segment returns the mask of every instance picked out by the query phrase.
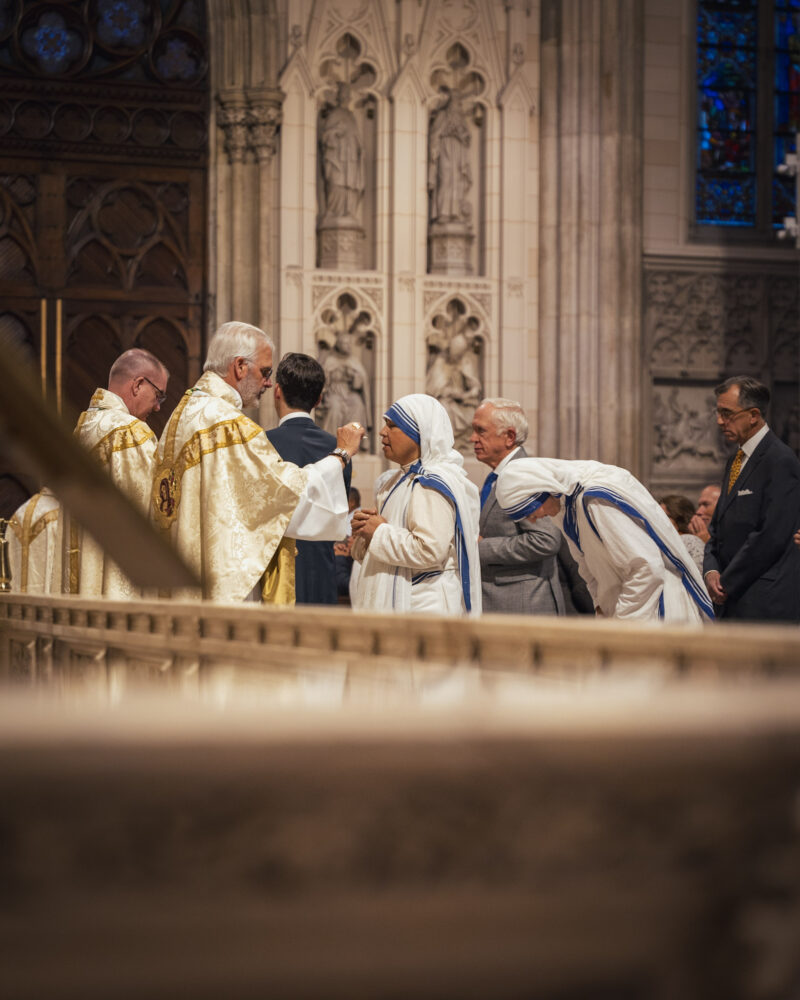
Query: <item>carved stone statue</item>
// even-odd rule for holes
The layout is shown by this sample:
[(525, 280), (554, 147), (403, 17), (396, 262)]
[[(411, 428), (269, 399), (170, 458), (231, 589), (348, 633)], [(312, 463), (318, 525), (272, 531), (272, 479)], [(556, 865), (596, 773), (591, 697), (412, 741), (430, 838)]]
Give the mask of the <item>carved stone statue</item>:
[(470, 336), (469, 327), (461, 320), (454, 324), (448, 324), (437, 329), (428, 336), (427, 344), (434, 357), (426, 375), (426, 392), (439, 400), (448, 412), (453, 428), (456, 449), (465, 452), (469, 450), (469, 439), (473, 414), (482, 397), (482, 386), (478, 375), (475, 350), (475, 338)]
[(323, 184), (324, 207), (322, 213), (327, 224), (336, 219), (355, 220), (365, 187), (362, 144), (357, 121), (349, 106), (350, 91), (348, 85), (340, 82), (337, 87), (337, 102), (320, 123), (319, 145)]
[[(322, 425), (324, 429), (335, 435), (337, 428), (351, 421), (357, 421), (367, 428), (371, 427), (368, 375), (360, 360), (352, 356), (351, 338), (347, 333), (341, 333), (336, 338), (334, 347), (322, 362), (326, 377), (325, 387), (318, 412), (323, 414)], [(366, 437), (362, 445), (367, 448)]]
[(445, 95), (445, 101), (431, 117), (429, 135), (428, 168), (428, 188), (431, 200), (431, 223), (444, 223), (461, 222), (468, 225), (471, 216), (470, 207), (466, 197), (472, 183), (469, 155), (471, 136), (459, 93), (448, 88), (442, 88)]

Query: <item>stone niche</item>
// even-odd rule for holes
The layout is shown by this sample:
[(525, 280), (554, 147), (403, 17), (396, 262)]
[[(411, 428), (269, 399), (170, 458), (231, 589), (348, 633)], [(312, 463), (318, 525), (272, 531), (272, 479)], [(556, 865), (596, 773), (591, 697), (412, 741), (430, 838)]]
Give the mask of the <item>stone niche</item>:
[(428, 271), (433, 274), (470, 275), (482, 272), (482, 245), (485, 166), (484, 106), (477, 98), (485, 91), (485, 80), (472, 68), (470, 54), (457, 42), (448, 49), (445, 64), (431, 73), (430, 82), (437, 95), (429, 110), (427, 180), (429, 221), (428, 226)]
[(452, 423), (456, 449), (465, 454), (472, 454), (469, 439), (473, 414), (483, 395), (483, 365), (485, 342), (483, 322), (476, 310), (471, 309), (465, 299), (455, 295), (435, 311), (429, 322), (426, 337), (428, 354), (425, 391), (440, 401), (447, 411)]
[(377, 130), (377, 100), (370, 90), (377, 78), (376, 69), (367, 61), (363, 60), (361, 44), (352, 34), (344, 32), (336, 44), (336, 55), (322, 60), (320, 76), (324, 82), (317, 123), (317, 265), (323, 269), (357, 271), (374, 266), (375, 173)]
[(373, 410), (375, 367), (375, 346), (377, 331), (375, 310), (372, 303), (354, 291), (340, 293), (332, 303), (322, 308), (315, 334), (319, 352), (318, 358), (324, 369), (326, 378), (322, 400), (315, 412), (317, 423), (334, 435), (338, 427), (352, 421), (360, 422), (368, 431), (360, 443), (363, 451), (371, 450), (375, 445)]

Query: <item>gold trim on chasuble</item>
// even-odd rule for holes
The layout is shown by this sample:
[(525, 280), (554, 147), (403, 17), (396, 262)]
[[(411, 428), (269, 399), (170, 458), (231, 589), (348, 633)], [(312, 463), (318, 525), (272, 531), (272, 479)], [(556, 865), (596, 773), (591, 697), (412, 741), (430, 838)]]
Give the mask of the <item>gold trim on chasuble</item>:
[[(114, 453), (141, 446), (148, 441), (155, 438), (155, 432), (138, 418), (134, 418), (129, 424), (113, 429), (89, 449), (89, 454), (103, 466), (108, 467)], [(78, 594), (80, 589), (80, 528), (74, 517), (70, 517), (68, 557), (69, 574), (67, 594)], [(78, 436), (88, 416), (88, 410), (81, 413), (73, 434)], [(98, 408), (97, 404), (102, 401), (103, 389), (97, 389), (89, 405)]]
[(29, 555), (31, 545), (48, 524), (57, 519), (59, 515), (59, 508), (55, 508), (42, 516), (36, 524), (32, 526), (35, 510), (42, 495), (38, 493), (32, 497), (27, 506), (22, 523), (15, 514), (9, 521), (7, 526), (12, 529), (20, 545), (20, 569), (19, 592), (27, 593)]
[[(182, 412), (195, 390), (190, 388), (184, 394), (169, 421), (163, 459), (154, 475), (151, 499), (152, 512), (155, 520), (163, 531), (169, 531), (177, 515), (181, 496), (182, 478), (188, 470), (200, 464), (203, 456), (219, 449), (245, 444), (264, 433), (263, 428), (243, 414), (234, 419), (224, 421), (196, 432), (183, 446), (179, 454), (175, 457), (175, 442)], [(262, 602), (272, 604), (295, 605), (295, 540), (282, 537), (262, 577)]]
[(156, 521), (163, 530), (169, 530), (177, 515), (180, 502), (182, 477), (188, 470), (200, 464), (203, 455), (211, 453), (219, 449), (244, 444), (264, 433), (264, 429), (244, 415), (196, 431), (184, 445), (178, 455), (174, 457), (176, 435), (183, 411), (194, 390), (189, 389), (184, 395), (170, 420), (169, 429), (164, 451), (164, 457), (154, 476), (151, 497), (152, 512)]

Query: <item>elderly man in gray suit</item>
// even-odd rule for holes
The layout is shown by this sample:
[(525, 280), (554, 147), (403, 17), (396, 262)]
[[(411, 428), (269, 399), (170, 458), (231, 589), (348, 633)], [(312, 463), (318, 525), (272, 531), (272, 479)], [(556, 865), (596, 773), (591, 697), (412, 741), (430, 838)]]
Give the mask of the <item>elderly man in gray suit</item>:
[(484, 612), (565, 614), (564, 599), (559, 581), (557, 557), (561, 544), (560, 532), (545, 519), (532, 523), (526, 519), (516, 523), (503, 513), (496, 500), (495, 485), (498, 474), (508, 462), (527, 455), (522, 446), (528, 431), (527, 418), (518, 402), (502, 398), (489, 398), (483, 400), (474, 413), (471, 440), (476, 458), (491, 468), (481, 490), (480, 539), (479, 544)]

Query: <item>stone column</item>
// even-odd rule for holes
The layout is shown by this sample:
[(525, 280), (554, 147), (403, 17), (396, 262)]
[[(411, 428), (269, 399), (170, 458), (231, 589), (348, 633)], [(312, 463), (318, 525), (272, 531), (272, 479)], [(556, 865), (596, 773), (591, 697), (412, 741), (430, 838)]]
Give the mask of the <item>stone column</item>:
[(281, 106), (282, 96), (278, 90), (248, 91), (249, 111), (249, 141), (255, 155), (258, 173), (258, 257), (260, 265), (258, 271), (258, 325), (268, 331), (275, 323), (274, 296), (273, 239), (272, 224), (273, 204), (273, 160), (278, 144), (278, 130), (281, 120)]
[(233, 314), (241, 309), (245, 293), (246, 271), (237, 259), (245, 246), (246, 216), (249, 211), (242, 203), (242, 195), (244, 184), (245, 159), (248, 147), (248, 134), (249, 114), (246, 97), (243, 91), (220, 92), (218, 96), (218, 123), (223, 131), (225, 139), (225, 150), (229, 164), (228, 183), (223, 211), (227, 215), (228, 225), (226, 229), (227, 243), (220, 242), (217, 255), (226, 257), (227, 261), (221, 261), (220, 273), (224, 272), (227, 278), (225, 290), (219, 289), (220, 307), (227, 299), (227, 310), (218, 317), (221, 321), (233, 318)]
[(565, 458), (593, 458), (639, 471), (641, 459), (641, 250), (642, 74), (643, 18), (639, 0), (543, 0), (542, 9), (539, 367), (538, 451)]

